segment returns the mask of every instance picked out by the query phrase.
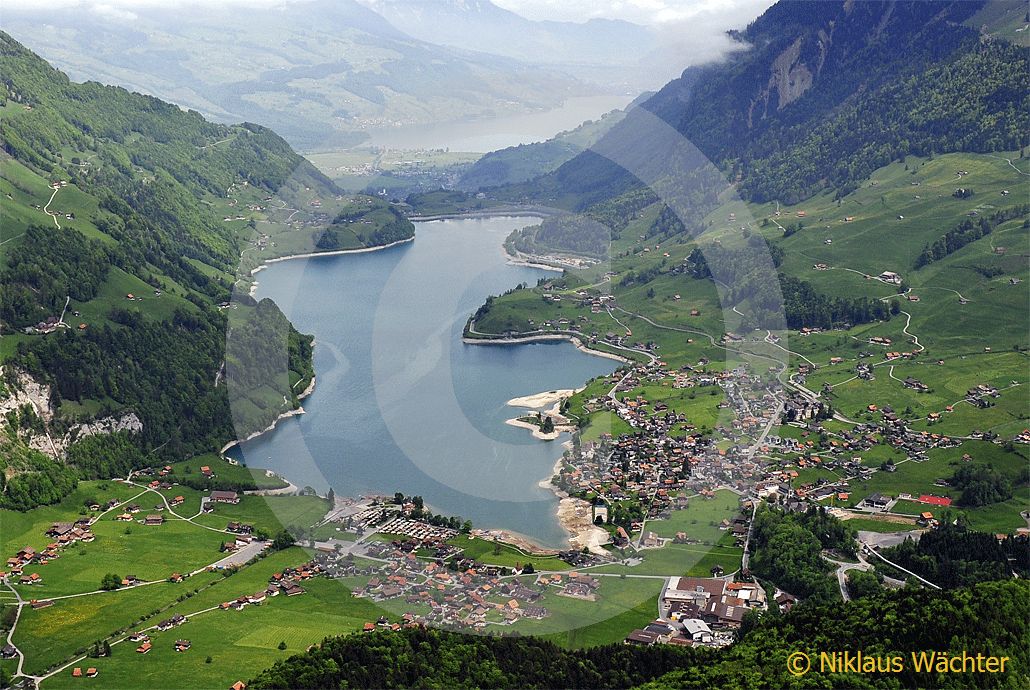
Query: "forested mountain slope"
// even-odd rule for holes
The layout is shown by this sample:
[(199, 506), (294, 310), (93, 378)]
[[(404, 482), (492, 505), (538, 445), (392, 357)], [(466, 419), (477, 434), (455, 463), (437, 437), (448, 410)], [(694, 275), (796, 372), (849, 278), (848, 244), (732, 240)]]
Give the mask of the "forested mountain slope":
[[(981, 2), (787, 2), (779, 2), (736, 36), (751, 48), (720, 64), (690, 69), (641, 106), (673, 127), (737, 184), (746, 200), (795, 203), (827, 188), (846, 194), (874, 170), (903, 156), (958, 151), (981, 152), (1016, 149), (1030, 141), (1030, 71), (1025, 50), (962, 25), (985, 4)], [(637, 185), (628, 173), (588, 150), (536, 182), (510, 190), (512, 196), (526, 195), (584, 208), (599, 200), (593, 191), (602, 187), (609, 196)], [(609, 144), (631, 140), (641, 125), (642, 116), (626, 118), (605, 137)]]
[[(310, 339), (296, 333), (272, 302), (257, 304), (245, 294), (248, 271), (262, 259), (293, 252), (360, 247), (412, 237), (412, 226), (383, 203), (367, 197), (346, 197), (274, 132), (256, 125), (224, 126), (207, 122), (197, 113), (116, 87), (74, 83), (7, 35), (0, 32), (0, 139), (2, 166), (0, 177), (0, 356), (6, 381), (0, 403), (6, 413), (6, 444), (30, 444), (43, 453), (79, 458), (81, 475), (121, 475), (133, 466), (215, 449), (236, 435), (264, 428), (283, 411), (297, 405), (297, 381), (311, 377)], [(75, 424), (97, 418), (108, 419), (112, 449), (94, 440), (89, 455), (104, 459), (95, 465), (71, 450), (80, 433)], [(32, 454), (3, 454), (10, 459), (7, 485), (35, 481), (47, 473), (30, 474)], [(54, 500), (59, 488), (41, 485), (17, 504)], [(230, 325), (239, 345), (224, 370), (226, 335)], [(290, 356), (274, 364), (259, 355), (268, 344)], [(230, 410), (226, 379), (245, 402)], [(230, 306), (229, 301), (238, 278), (245, 290)], [(120, 423), (129, 414), (138, 421)]]

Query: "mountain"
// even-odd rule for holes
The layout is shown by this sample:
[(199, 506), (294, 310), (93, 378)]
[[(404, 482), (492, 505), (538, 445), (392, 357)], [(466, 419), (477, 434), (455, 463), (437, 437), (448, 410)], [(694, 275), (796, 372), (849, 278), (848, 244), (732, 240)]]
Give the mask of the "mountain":
[[(932, 152), (1013, 150), (1028, 143), (1030, 94), (1025, 50), (964, 25), (987, 3), (961, 2), (779, 2), (735, 37), (749, 48), (721, 64), (688, 69), (602, 138), (598, 148), (617, 149), (649, 146), (647, 133), (655, 115), (739, 185), (740, 193), (749, 200), (794, 203), (829, 187), (845, 194), (874, 170), (907, 154), (924, 155)], [(529, 186), (512, 192), (557, 200), (559, 192), (581, 208), (637, 186), (627, 171), (587, 151)], [(668, 154), (653, 150), (656, 160)]]
[(134, 467), (216, 449), (233, 438), (259, 430), (298, 405), (299, 383), (312, 380), (311, 339), (296, 332), (273, 302), (249, 298), (250, 271), (263, 260), (288, 254), (379, 245), (412, 237), (413, 226), (383, 201), (359, 195), (345, 195), (275, 133), (256, 124), (220, 125), (158, 99), (95, 83), (77, 84), (0, 31), (0, 279), (1, 459), (0, 504), (22, 508), (59, 499), (68, 489), (67, 477), (53, 470), (53, 458), (69, 460), (73, 478), (123, 476)]
[(128, 12), (105, 12), (91, 5), (39, 9), (5, 8), (3, 22), (8, 32), (76, 78), (104, 81), (164, 98), (224, 122), (247, 120), (271, 127), (299, 148), (327, 150), (360, 142), (374, 129), (510, 114), (555, 107), (568, 97), (599, 92), (565, 74), (505, 57), (434, 45), (405, 35), (378, 14), (352, 0), (285, 0), (246, 8), (246, 21), (240, 21), (240, 4), (191, 5), (189, 13), (167, 6), (143, 6)]
[[(1000, 313), (1025, 313), (1019, 288), (997, 291), (999, 281), (1013, 287), (1026, 281), (1026, 265), (1006, 252), (1006, 245), (1025, 243), (1026, 194), (1010, 193), (1024, 183), (1025, 149), (1030, 140), (1030, 62), (1025, 49), (1005, 39), (1013, 16), (986, 2), (783, 2), (776, 4), (735, 37), (748, 48), (722, 63), (689, 69), (626, 116), (586, 150), (543, 176), (488, 191), (492, 203), (524, 201), (571, 211), (511, 235), (508, 250), (530, 258), (563, 255), (589, 261), (608, 260), (608, 278), (596, 269), (567, 283), (593, 285), (605, 277), (621, 306), (688, 329), (690, 320), (672, 303), (692, 296), (696, 313), (722, 313), (728, 323), (712, 320), (710, 336), (763, 329), (843, 328), (885, 323), (901, 313), (922, 332), (917, 347), (991, 348), (990, 339), (1008, 336), (1018, 349), (1025, 345), (1025, 319), (997, 318)], [(492, 300), (474, 319), (478, 333), (523, 332), (555, 315), (534, 312), (528, 320), (526, 304), (540, 305), (532, 291)], [(919, 313), (910, 316), (895, 287), (873, 279), (885, 270), (903, 276), (900, 291), (917, 290)], [(586, 333), (606, 333), (611, 324), (603, 312), (576, 325)], [(960, 305), (976, 298), (981, 308), (955, 311), (954, 294), (942, 286), (962, 286)], [(669, 334), (637, 324), (632, 330), (664, 342)], [(911, 336), (890, 325), (893, 337), (907, 341)]]
[(510, 57), (527, 63), (554, 66), (586, 79), (622, 88), (653, 88), (654, 65), (649, 72), (644, 62), (657, 48), (656, 37), (649, 28), (621, 20), (593, 19), (580, 23), (563, 21), (533, 21), (498, 6), (488, 0), (361, 0), (407, 34), (424, 41)]
[[(519, 145), (488, 153), (478, 160), (462, 174), (456, 185), (458, 189), (473, 191), (523, 182), (552, 171), (590, 146), (625, 117), (625, 110), (616, 110), (606, 114), (596, 121), (585, 122), (572, 130), (560, 133), (545, 141)], [(627, 110), (635, 105), (631, 103)]]

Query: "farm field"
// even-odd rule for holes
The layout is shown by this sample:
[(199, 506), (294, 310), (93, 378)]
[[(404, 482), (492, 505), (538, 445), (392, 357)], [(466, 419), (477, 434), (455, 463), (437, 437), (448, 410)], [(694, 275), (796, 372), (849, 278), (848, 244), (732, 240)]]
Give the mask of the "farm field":
[(702, 496), (692, 496), (686, 509), (673, 511), (669, 519), (648, 521), (645, 529), (656, 533), (661, 537), (672, 538), (679, 532), (686, 532), (689, 538), (697, 540), (706, 545), (716, 544), (727, 532), (719, 527), (723, 519), (731, 521), (740, 514), (740, 496), (728, 490), (717, 490), (713, 498), (706, 498)]
[[(447, 542), (462, 548), (466, 557), (485, 563), (508, 567), (512, 567), (516, 564), (532, 563), (535, 571), (556, 570), (568, 570), (571, 566), (555, 557), (543, 557), (526, 554), (511, 546), (504, 544), (495, 544), (491, 541), (460, 535)], [(499, 552), (495, 554), (495, 546)]]
[(213, 512), (204, 514), (196, 518), (198, 523), (223, 530), (227, 521), (238, 521), (253, 525), (256, 529), (260, 528), (273, 535), (285, 527), (309, 528), (326, 514), (328, 505), (325, 499), (314, 496), (260, 496), (247, 495), (241, 496), (238, 504), (217, 504)]

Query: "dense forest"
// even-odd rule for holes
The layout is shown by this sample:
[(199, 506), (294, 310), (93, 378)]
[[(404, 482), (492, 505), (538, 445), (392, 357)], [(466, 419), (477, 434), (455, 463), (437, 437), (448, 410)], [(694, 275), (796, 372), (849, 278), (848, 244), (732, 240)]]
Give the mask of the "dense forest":
[(783, 589), (799, 597), (816, 602), (838, 601), (841, 597), (837, 579), (831, 575), (833, 568), (821, 555), (823, 549), (836, 550), (851, 557), (856, 553), (855, 530), (822, 509), (813, 507), (804, 513), (792, 513), (764, 506), (756, 514), (752, 527), (751, 546), (753, 553), (750, 563), (751, 570), (757, 577), (774, 582)]
[(885, 557), (944, 588), (962, 587), (989, 580), (1008, 579), (1014, 572), (1024, 579), (1030, 576), (1030, 542), (1025, 535), (1006, 535), (1003, 540), (992, 534), (968, 529), (960, 520), (958, 525), (945, 520), (939, 528), (923, 533), (917, 541), (909, 540), (882, 552)]
[[(787, 687), (833, 687), (876, 688), (921, 687), (962, 688), (971, 686), (968, 674), (919, 674), (908, 665), (902, 673), (838, 674), (820, 671), (817, 659), (819, 651), (861, 651), (865, 654), (899, 655), (930, 650), (979, 652), (1011, 657), (1007, 674), (979, 674), (974, 681), (979, 688), (1024, 687), (1030, 682), (1030, 651), (1024, 643), (1030, 631), (1030, 587), (1023, 581), (984, 583), (969, 589), (935, 592), (914, 588), (881, 593), (850, 602), (806, 603), (783, 615), (771, 613), (747, 620), (737, 643), (725, 649), (609, 646), (570, 651), (536, 638), (475, 636), (419, 628), (327, 639), (318, 647), (275, 664), (247, 684), (252, 688), (404, 687), (501, 688), (686, 688), (779, 689)], [(787, 655), (796, 650), (810, 653), (816, 660), (803, 682), (787, 673)]]

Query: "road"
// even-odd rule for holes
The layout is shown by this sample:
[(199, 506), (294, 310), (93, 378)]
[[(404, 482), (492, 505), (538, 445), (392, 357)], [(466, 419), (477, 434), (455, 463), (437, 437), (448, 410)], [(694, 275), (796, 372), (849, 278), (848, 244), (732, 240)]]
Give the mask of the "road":
[(53, 190), (51, 197), (43, 208), (44, 213), (51, 216), (58, 230), (62, 229), (57, 219), (60, 214), (50, 211), (49, 208), (60, 189), (60, 187), (58, 187)]
[(242, 566), (270, 546), (270, 542), (265, 542), (255, 541), (245, 546), (244, 546), (233, 552), (224, 558), (208, 566), (195, 570), (192, 574), (196, 574), (204, 571), (211, 567), (218, 569), (227, 568), (235, 566)]

